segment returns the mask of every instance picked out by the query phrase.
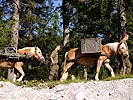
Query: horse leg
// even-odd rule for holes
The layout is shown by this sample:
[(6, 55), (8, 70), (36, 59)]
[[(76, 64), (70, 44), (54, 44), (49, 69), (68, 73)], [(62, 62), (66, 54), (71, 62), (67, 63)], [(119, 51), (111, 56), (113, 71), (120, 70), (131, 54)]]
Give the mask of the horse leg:
[(74, 76), (76, 69), (77, 64), (76, 64), (72, 65), (72, 67), (70, 68), (70, 72), (72, 80), (75, 80), (75, 76)]
[(105, 64), (104, 64), (106, 68), (108, 68), (110, 70), (111, 74), (112, 77), (116, 77), (115, 76), (113, 69), (110, 65), (109, 63), (110, 61), (108, 58), (105, 62)]
[(19, 79), (17, 79), (18, 82), (22, 81), (22, 80), (25, 75), (25, 74), (22, 68), (23, 64), (23, 62), (16, 62), (15, 64), (15, 68), (19, 71), (21, 75)]
[(70, 62), (66, 64), (63, 69), (63, 73), (61, 78), (60, 81), (62, 81), (66, 80), (68, 76), (68, 72), (67, 71), (74, 63), (75, 62)]
[(103, 61), (103, 56), (100, 56), (98, 60), (97, 61), (97, 66), (95, 78), (96, 81), (99, 81), (99, 77), (98, 77), (100, 70), (101, 67), (104, 60)]

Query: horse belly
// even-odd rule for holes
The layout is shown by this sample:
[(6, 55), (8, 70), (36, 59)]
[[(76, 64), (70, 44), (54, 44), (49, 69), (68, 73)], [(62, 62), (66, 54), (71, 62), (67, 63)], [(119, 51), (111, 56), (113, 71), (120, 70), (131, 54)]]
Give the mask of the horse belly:
[(12, 63), (8, 61), (2, 61), (4, 62), (0, 62), (0, 67), (5, 68), (11, 68), (12, 67)]
[(90, 57), (80, 57), (82, 58), (78, 59), (78, 63), (84, 66), (87, 66), (94, 65), (97, 59), (98, 58)]

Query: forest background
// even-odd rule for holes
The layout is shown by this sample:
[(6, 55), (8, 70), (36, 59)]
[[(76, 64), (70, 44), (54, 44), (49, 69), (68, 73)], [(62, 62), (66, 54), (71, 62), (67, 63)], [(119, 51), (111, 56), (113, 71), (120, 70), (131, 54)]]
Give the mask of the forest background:
[[(23, 67), (26, 74), (25, 79), (30, 80), (47, 80), (49, 73), (49, 57), (51, 53), (55, 48), (57, 44), (62, 44), (62, 49), (59, 53), (59, 64), (60, 68), (59, 73), (61, 72), (64, 52), (65, 52), (71, 48), (76, 47), (80, 47), (80, 40), (83, 38), (98, 37), (102, 37), (102, 44), (118, 41), (122, 38), (122, 35), (120, 27), (119, 4), (119, 0), (0, 0), (0, 49), (3, 49), (5, 47), (11, 46), (11, 39), (12, 27), (15, 22), (13, 18), (13, 13), (15, 12), (13, 6), (14, 1), (19, 3), (18, 10), (19, 15), (18, 42), (18, 48), (21, 48), (29, 46), (37, 46), (41, 49), (44, 56), (45, 56), (46, 62), (44, 63), (37, 62), (35, 59), (31, 59), (32, 62), (30, 64), (32, 67), (32, 69), (28, 69), (27, 64)], [(133, 63), (133, 25), (133, 0), (122, 0), (125, 2), (126, 24), (126, 30), (130, 37), (128, 41), (129, 50), (131, 63)], [(111, 59), (111, 64), (115, 71), (115, 73), (119, 73), (118, 62), (115, 54)], [(94, 79), (95, 72), (96, 66), (91, 66), (88, 70), (88, 79)], [(102, 67), (100, 74), (100, 78), (104, 78), (109, 76), (108, 70)], [(83, 70), (82, 66), (78, 66), (77, 73), (76, 72), (77, 77), (82, 78)], [(0, 76), (6, 78), (7, 76), (7, 71), (4, 69), (0, 69)], [(67, 45), (65, 40), (68, 35)], [(65, 32), (66, 29), (69, 29), (70, 32)]]

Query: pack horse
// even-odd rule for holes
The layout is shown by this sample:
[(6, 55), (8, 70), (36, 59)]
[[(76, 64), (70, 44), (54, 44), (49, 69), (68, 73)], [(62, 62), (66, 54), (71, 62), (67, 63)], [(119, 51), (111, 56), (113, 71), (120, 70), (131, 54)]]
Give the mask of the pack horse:
[(75, 79), (74, 74), (75, 73), (77, 64), (83, 65), (84, 66), (88, 66), (93, 65), (96, 61), (97, 65), (95, 79), (96, 80), (98, 81), (99, 79), (99, 75), (100, 69), (103, 63), (110, 71), (111, 73), (112, 78), (113, 77), (115, 77), (115, 74), (112, 67), (111, 67), (109, 63), (110, 61), (110, 56), (116, 53), (117, 54), (126, 57), (124, 58), (129, 57), (128, 49), (124, 43), (114, 42), (113, 43), (109, 43), (104, 45), (99, 46), (101, 47), (101, 53), (98, 55), (93, 54), (89, 53), (83, 54), (79, 48), (74, 48), (70, 50), (67, 53), (66, 51), (64, 65), (62, 73), (62, 76), (60, 80), (62, 81), (67, 79), (68, 75), (68, 69), (70, 69), (70, 72), (72, 79)]
[[(45, 60), (43, 55), (42, 54), (41, 50), (39, 49), (41, 48), (35, 47), (25, 47), (21, 49), (18, 49), (17, 52), (14, 48), (12, 49), (10, 48), (2, 50), (2, 52), (0, 54), (0, 67), (5, 68), (11, 68), (13, 67), (18, 70), (18, 72), (22, 75), (16, 80), (18, 81), (22, 81), (22, 80), (25, 75), (25, 74), (22, 67), (23, 67), (24, 63), (23, 60), (19, 59), (22, 57), (27, 57), (29, 58), (34, 57), (38, 60), (40, 61), (44, 61)], [(9, 50), (8, 49), (12, 51), (14, 52), (6, 52)], [(17, 57), (17, 61), (16, 59)]]

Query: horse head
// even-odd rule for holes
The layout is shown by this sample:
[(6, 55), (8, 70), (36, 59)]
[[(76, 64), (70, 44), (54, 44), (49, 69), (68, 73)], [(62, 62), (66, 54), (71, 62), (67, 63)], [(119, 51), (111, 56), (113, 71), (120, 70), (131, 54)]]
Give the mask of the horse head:
[(41, 50), (37, 47), (25, 47), (23, 48), (18, 50), (18, 53), (21, 54), (27, 54), (29, 58), (33, 57), (33, 56), (40, 61), (45, 61), (45, 59), (43, 55), (42, 54)]
[(129, 58), (129, 54), (127, 44), (123, 43), (125, 42), (120, 42), (118, 45), (117, 50), (118, 54), (122, 55), (122, 56), (127, 58), (128, 56)]
[(34, 53), (35, 54), (33, 54), (35, 58), (41, 61), (45, 61), (44, 55), (43, 57), (41, 50), (37, 47), (33, 47), (35, 48)]

